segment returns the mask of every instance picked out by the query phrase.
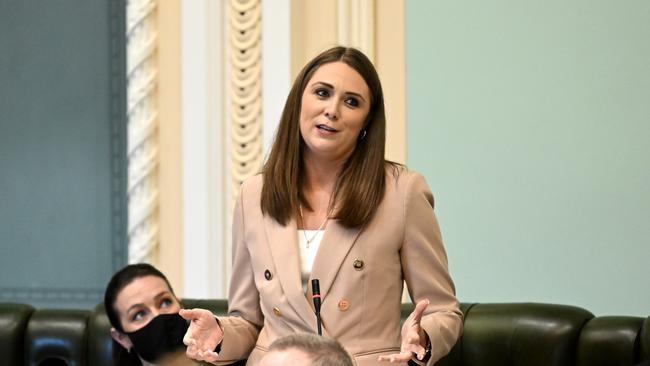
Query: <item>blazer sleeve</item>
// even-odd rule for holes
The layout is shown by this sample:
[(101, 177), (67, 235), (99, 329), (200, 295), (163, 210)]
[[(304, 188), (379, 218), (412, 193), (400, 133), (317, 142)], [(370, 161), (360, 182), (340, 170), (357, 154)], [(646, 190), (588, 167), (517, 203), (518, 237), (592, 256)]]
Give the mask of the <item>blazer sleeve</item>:
[(404, 241), (401, 252), (402, 270), (411, 298), (414, 303), (425, 298), (431, 301), (421, 320), (421, 325), (427, 334), (431, 343), (431, 355), (426, 364), (430, 366), (449, 352), (456, 342), (462, 331), (463, 315), (460, 309), (458, 300), (455, 295), (455, 287), (448, 270), (447, 256), (443, 245), (439, 226), (434, 211), (434, 203), (433, 196), (427, 185), (423, 176), (414, 172), (408, 172), (406, 194), (404, 202)]
[(243, 203), (244, 195), (244, 184), (235, 205), (233, 216), (232, 250), (233, 254), (232, 273), (229, 294), (229, 307), (228, 316), (218, 318), (224, 333), (217, 364), (228, 364), (234, 361), (248, 358), (256, 343), (261, 328), (263, 324), (263, 316), (260, 307), (259, 293), (256, 286), (249, 249), (245, 242), (245, 224)]

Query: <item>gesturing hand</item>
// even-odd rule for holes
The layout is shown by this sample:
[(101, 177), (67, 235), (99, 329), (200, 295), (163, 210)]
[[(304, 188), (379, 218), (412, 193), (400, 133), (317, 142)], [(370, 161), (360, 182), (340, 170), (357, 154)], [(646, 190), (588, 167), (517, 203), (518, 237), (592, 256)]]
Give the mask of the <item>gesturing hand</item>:
[(183, 342), (187, 346), (186, 355), (195, 360), (212, 362), (216, 361), (218, 355), (214, 350), (221, 341), (223, 337), (223, 332), (215, 317), (210, 311), (203, 309), (181, 309), (179, 315), (185, 319), (191, 321), (188, 329), (184, 337)]
[(378, 361), (387, 361), (391, 363), (401, 363), (408, 362), (413, 356), (415, 354), (418, 360), (422, 360), (425, 355), (425, 347), (428, 341), (426, 334), (421, 330), (420, 323), (423, 314), (429, 303), (429, 301), (425, 299), (418, 302), (413, 311), (405, 321), (402, 328), (401, 335), (402, 340), (401, 344), (400, 353), (396, 354), (385, 355), (379, 356)]

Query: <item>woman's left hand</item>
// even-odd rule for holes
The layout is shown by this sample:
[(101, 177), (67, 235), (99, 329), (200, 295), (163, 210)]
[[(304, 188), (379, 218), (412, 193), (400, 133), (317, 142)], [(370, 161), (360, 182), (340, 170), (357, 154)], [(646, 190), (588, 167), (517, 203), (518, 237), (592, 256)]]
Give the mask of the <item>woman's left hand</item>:
[(422, 360), (426, 352), (425, 347), (429, 340), (428, 340), (425, 332), (423, 332), (420, 326), (420, 322), (423, 314), (429, 303), (429, 301), (425, 299), (418, 302), (413, 311), (405, 321), (402, 328), (401, 335), (402, 340), (400, 353), (396, 354), (385, 355), (379, 356), (378, 360), (393, 363), (402, 363), (407, 362), (412, 359), (415, 354), (418, 360)]

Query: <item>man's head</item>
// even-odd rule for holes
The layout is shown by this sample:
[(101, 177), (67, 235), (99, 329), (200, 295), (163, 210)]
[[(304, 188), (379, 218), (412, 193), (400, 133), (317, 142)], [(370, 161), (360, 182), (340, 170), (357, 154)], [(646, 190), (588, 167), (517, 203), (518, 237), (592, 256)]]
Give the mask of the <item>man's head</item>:
[(353, 366), (350, 357), (340, 344), (334, 340), (312, 334), (303, 333), (301, 334), (295, 334), (277, 339), (271, 346), (268, 353), (262, 360), (259, 366), (279, 366), (283, 365), (302, 366)]

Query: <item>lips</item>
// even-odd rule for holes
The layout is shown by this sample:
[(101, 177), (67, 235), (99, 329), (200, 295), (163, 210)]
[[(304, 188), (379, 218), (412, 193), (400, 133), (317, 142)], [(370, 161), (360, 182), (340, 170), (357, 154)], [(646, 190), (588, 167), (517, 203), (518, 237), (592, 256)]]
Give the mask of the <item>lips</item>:
[(329, 126), (323, 124), (319, 124), (315, 126), (321, 130), (334, 133), (339, 131)]

